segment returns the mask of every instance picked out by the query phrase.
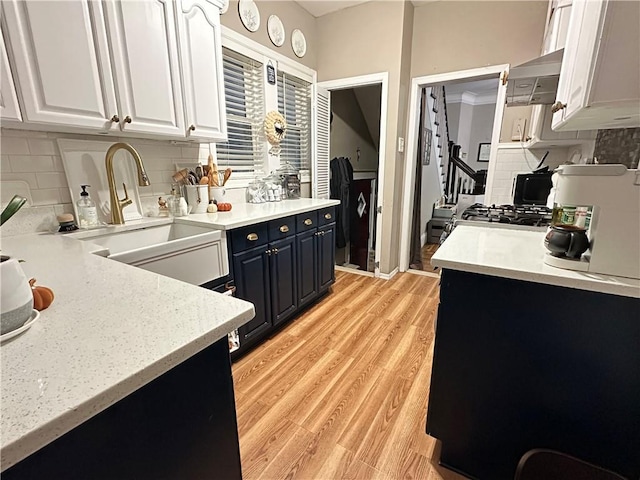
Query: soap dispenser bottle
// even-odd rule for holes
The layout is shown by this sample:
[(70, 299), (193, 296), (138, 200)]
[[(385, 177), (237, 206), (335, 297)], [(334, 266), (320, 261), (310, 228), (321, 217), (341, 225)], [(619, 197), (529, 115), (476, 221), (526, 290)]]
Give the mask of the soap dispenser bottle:
[(96, 206), (94, 202), (90, 197), (86, 189), (90, 185), (81, 185), (82, 191), (80, 194), (80, 199), (76, 202), (77, 207), (80, 227), (87, 228), (98, 226), (99, 224)]

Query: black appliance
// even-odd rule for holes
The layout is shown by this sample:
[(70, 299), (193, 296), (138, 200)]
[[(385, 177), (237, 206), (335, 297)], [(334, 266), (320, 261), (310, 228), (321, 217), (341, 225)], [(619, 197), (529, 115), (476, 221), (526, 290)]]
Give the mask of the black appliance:
[(546, 205), (549, 194), (552, 187), (551, 177), (553, 173), (552, 171), (543, 171), (545, 172), (522, 174), (518, 174), (515, 179), (513, 201), (514, 205)]

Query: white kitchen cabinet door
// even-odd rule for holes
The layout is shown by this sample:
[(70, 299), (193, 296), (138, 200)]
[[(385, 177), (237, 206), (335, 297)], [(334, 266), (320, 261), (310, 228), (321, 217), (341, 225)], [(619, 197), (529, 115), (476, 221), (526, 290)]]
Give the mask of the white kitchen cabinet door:
[(562, 64), (552, 123), (552, 128), (557, 131), (635, 127), (640, 126), (640, 30), (638, 22), (640, 15), (640, 1), (594, 0), (575, 0), (572, 5), (568, 34)]
[(92, 130), (107, 131), (114, 128), (112, 120), (117, 111), (101, 3), (90, 0), (58, 1), (35, 1), (7, 0), (2, 2), (8, 37), (8, 48), (13, 54), (16, 82), (19, 86), (24, 108), (22, 112), (24, 122), (58, 125), (68, 127), (81, 127)]
[(0, 113), (0, 120), (5, 121), (22, 121), (22, 118), (18, 101), (14, 82), (9, 63), (4, 36), (5, 27), (0, 25)]
[(124, 132), (185, 137), (183, 104), (173, 2), (169, 0), (111, 0), (105, 3), (105, 8), (115, 75), (121, 127)]
[(222, 63), (222, 54), (219, 9), (205, 0), (178, 0), (176, 3), (178, 32), (184, 88), (186, 117), (186, 136), (191, 139), (198, 139), (216, 141), (223, 141), (227, 140), (226, 123), (226, 115)]

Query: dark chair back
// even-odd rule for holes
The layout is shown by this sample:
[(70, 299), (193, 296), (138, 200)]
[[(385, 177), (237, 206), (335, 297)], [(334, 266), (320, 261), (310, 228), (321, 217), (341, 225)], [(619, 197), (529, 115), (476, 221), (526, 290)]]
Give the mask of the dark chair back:
[(615, 473), (597, 466), (560, 452), (544, 449), (535, 449), (527, 452), (519, 461), (516, 471), (515, 480), (628, 480), (623, 477)]

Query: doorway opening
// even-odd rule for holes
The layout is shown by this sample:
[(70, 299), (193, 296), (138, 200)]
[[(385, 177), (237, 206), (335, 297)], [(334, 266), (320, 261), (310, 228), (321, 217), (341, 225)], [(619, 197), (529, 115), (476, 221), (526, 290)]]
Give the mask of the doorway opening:
[(404, 183), (403, 213), (401, 227), (400, 270), (434, 276), (440, 273), (430, 265), (430, 261), (450, 227), (452, 215), (475, 203), (485, 203), (485, 192), (490, 190), (495, 161), (495, 155), (500, 136), (506, 89), (503, 79), (509, 65), (496, 66), (417, 78), (412, 81)]
[(386, 125), (387, 73), (383, 73), (319, 83), (319, 87), (329, 91), (329, 101), (331, 116), (329, 142), (330, 174), (330, 197), (342, 201), (338, 207), (336, 245), (336, 268), (372, 276), (379, 276), (380, 248), (376, 239), (381, 229), (381, 216), (378, 208), (382, 202)]

